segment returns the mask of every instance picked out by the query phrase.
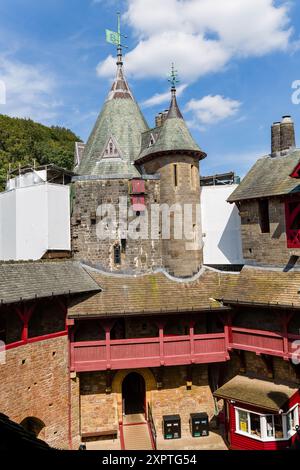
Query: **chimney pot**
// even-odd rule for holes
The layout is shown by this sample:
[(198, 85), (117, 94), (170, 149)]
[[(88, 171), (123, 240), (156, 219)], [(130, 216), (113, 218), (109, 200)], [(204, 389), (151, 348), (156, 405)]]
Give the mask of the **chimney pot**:
[(280, 126), (281, 142), (281, 152), (285, 152), (291, 149), (295, 148), (296, 144), (295, 140), (295, 136), (294, 123), (290, 115), (286, 115), (282, 117), (282, 121)]

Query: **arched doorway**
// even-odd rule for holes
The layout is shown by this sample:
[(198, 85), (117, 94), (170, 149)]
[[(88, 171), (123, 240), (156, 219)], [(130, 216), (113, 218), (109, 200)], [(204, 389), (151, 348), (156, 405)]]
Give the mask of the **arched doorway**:
[(123, 414), (125, 415), (145, 413), (145, 408), (146, 392), (145, 381), (143, 377), (139, 373), (133, 372), (127, 375), (124, 379), (122, 385)]
[(36, 418), (32, 417), (28, 417), (25, 419), (20, 423), (26, 431), (33, 433), (38, 438), (42, 439), (44, 438), (44, 434), (45, 424), (40, 420)]

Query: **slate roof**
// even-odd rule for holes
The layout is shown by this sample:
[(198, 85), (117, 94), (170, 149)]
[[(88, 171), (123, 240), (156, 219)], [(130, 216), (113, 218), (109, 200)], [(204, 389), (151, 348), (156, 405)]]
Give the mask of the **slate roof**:
[(234, 202), (249, 199), (260, 198), (272, 196), (278, 196), (292, 193), (300, 191), (300, 183), (298, 179), (290, 177), (291, 174), (300, 161), (300, 150), (296, 150), (285, 156), (280, 156), (272, 157), (268, 155), (259, 159), (247, 174), (240, 184), (228, 199), (228, 202)]
[[(148, 130), (148, 126), (130, 90), (123, 73), (122, 65), (118, 64), (117, 75), (103, 108), (98, 118), (86, 145), (79, 165), (76, 171), (79, 175), (87, 176), (90, 175), (108, 175), (113, 174), (124, 175), (124, 177), (130, 177), (139, 176), (139, 172), (134, 165), (134, 161), (140, 152), (141, 144), (141, 134)], [(120, 157), (103, 158), (103, 153), (111, 137), (113, 139), (120, 153)]]
[(220, 286), (218, 299), (223, 299), (224, 303), (229, 304), (247, 303), (260, 304), (268, 304), (272, 306), (287, 306), (300, 308), (300, 271), (294, 271), (284, 272), (280, 270), (276, 270), (245, 266), (239, 275), (228, 277), (225, 283)]
[(40, 261), (36, 262), (8, 262), (0, 263), (0, 303), (7, 304), (17, 302), (21, 300), (29, 300), (37, 298), (42, 298), (67, 294), (74, 294), (92, 292), (98, 292), (100, 288), (91, 277), (85, 269), (81, 266), (79, 262), (69, 261)]
[(279, 412), (293, 395), (298, 392), (298, 388), (296, 384), (279, 384), (275, 383), (270, 380), (262, 380), (246, 376), (242, 376), (238, 375), (217, 390), (214, 394), (215, 397), (234, 400), (248, 405), (252, 405), (274, 412)]
[(70, 318), (105, 316), (115, 316), (132, 315), (186, 312), (201, 310), (207, 310), (222, 309), (221, 304), (213, 299), (218, 289), (220, 282), (226, 282), (227, 278), (236, 274), (220, 273), (205, 269), (203, 273), (197, 280), (190, 282), (177, 282), (169, 278), (162, 272), (137, 276), (111, 275), (95, 271), (89, 271), (94, 280), (102, 287), (102, 293), (91, 296), (81, 303), (74, 303), (69, 309), (68, 314)]
[(155, 154), (158, 154), (164, 152), (185, 151), (192, 152), (201, 159), (205, 157), (206, 155), (196, 143), (186, 125), (178, 106), (175, 93), (172, 93), (172, 98), (170, 108), (167, 117), (161, 127), (154, 130), (159, 132), (154, 145), (142, 148), (140, 155), (136, 159), (137, 162), (141, 162)]

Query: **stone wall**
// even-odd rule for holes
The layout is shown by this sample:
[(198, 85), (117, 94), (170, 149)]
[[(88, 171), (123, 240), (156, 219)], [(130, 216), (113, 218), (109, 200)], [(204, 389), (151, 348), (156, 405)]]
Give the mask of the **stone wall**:
[[(165, 367), (162, 378), (162, 389), (157, 390), (157, 379), (161, 373), (159, 369), (140, 369), (134, 370), (144, 376), (146, 387), (146, 401), (151, 405), (154, 422), (159, 436), (162, 436), (162, 416), (169, 414), (180, 414), (182, 421), (182, 432), (183, 436), (189, 435), (189, 414), (195, 412), (207, 412), (212, 419), (214, 413), (214, 402), (208, 382), (208, 370), (207, 365), (197, 365), (193, 367), (191, 391), (187, 389), (187, 366)], [(118, 424), (122, 417), (122, 383), (127, 374), (133, 370), (115, 372), (112, 382), (112, 393), (106, 393), (106, 372), (80, 373), (81, 433), (113, 430), (118, 428)]]
[(214, 415), (214, 402), (208, 380), (208, 369), (207, 365), (194, 365), (192, 375), (192, 386), (190, 390), (187, 389), (187, 366), (168, 367), (164, 368), (163, 375), (163, 388), (160, 390), (154, 390), (152, 394), (152, 411), (155, 424), (158, 434), (162, 436), (162, 420), (164, 415), (179, 414), (181, 417), (182, 437), (190, 435), (189, 424), (190, 413), (201, 412), (207, 412), (211, 420)]
[[(176, 204), (178, 207), (177, 213), (183, 213), (184, 205), (191, 205), (192, 211), (192, 225), (188, 233), (183, 230), (183, 236), (177, 239), (174, 233), (174, 220), (176, 220), (176, 214), (171, 213), (171, 235), (170, 239), (162, 239), (162, 255), (164, 267), (173, 275), (177, 277), (189, 277), (198, 272), (201, 266), (203, 259), (202, 248), (195, 244), (196, 239), (202, 240), (202, 230), (200, 220), (200, 192), (199, 161), (193, 157), (181, 155), (171, 155), (169, 156), (161, 156), (144, 164), (145, 171), (149, 174), (159, 173), (160, 177), (160, 200), (161, 204), (166, 204), (169, 208)], [(196, 216), (198, 212), (198, 220)]]
[[(111, 180), (98, 180), (76, 181), (73, 185), (73, 207), (71, 220), (72, 238), (72, 250), (75, 259), (87, 261), (111, 271), (127, 271), (144, 272), (161, 266), (161, 245), (159, 240), (151, 240), (149, 223), (148, 239), (143, 239), (144, 215), (142, 211), (139, 218), (140, 221), (137, 234), (140, 239), (127, 239), (126, 248), (121, 251), (121, 265), (115, 264), (114, 259), (114, 248), (117, 244), (121, 244), (121, 234), (110, 240), (98, 240), (96, 230), (100, 219), (96, 216), (97, 208), (102, 204), (111, 204), (117, 209), (117, 218), (120, 197), (126, 198), (128, 202), (128, 209), (131, 204), (130, 195), (130, 180), (113, 179)], [(146, 180), (145, 185), (145, 198), (146, 208), (149, 209), (151, 204), (160, 203), (159, 180)], [(129, 217), (129, 223), (136, 217), (136, 213), (133, 217)]]
[(279, 382), (285, 382), (300, 383), (300, 377), (296, 372), (296, 368), (292, 365), (290, 361), (286, 361), (278, 357), (267, 356), (268, 363), (267, 364), (264, 358), (251, 352), (242, 352), (238, 354), (235, 350), (232, 354), (231, 361), (227, 363), (227, 369), (225, 377), (225, 382), (229, 380), (236, 375), (241, 373), (252, 374), (261, 378), (273, 379)]
[(80, 394), (81, 434), (85, 433), (106, 431), (113, 430), (118, 430), (117, 397), (115, 393), (106, 394), (106, 376), (105, 372), (93, 372), (89, 373), (80, 373)]
[[(68, 371), (68, 354), (67, 337), (61, 337), (30, 344), (6, 351), (6, 363), (0, 366), (0, 412), (6, 414), (12, 420), (18, 423), (29, 417), (41, 420), (45, 425), (41, 437), (52, 446), (65, 449), (69, 448), (68, 430), (69, 426), (68, 401), (69, 393), (68, 386), (69, 382)], [(76, 431), (77, 416), (74, 412), (73, 423), (74, 438), (78, 437), (78, 430)], [(77, 393), (74, 389), (74, 398)]]
[[(287, 248), (287, 243), (285, 223), (285, 208), (284, 201), (280, 198), (269, 198), (269, 207), (270, 233), (261, 233), (259, 221), (259, 210), (258, 201), (242, 201), (240, 206), (241, 224), (241, 230), (243, 249), (243, 255), (246, 262), (255, 262), (260, 264), (286, 266), (292, 256), (300, 256), (300, 249), (291, 249)], [(296, 263), (299, 265), (299, 258)]]

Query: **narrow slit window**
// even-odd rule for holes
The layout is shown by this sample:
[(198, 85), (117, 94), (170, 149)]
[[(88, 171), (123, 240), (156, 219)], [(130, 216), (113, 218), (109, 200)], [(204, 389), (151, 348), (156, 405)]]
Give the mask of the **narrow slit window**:
[(259, 201), (259, 219), (261, 231), (261, 233), (270, 233), (270, 229), (269, 210), (269, 201), (267, 200), (263, 200)]
[(177, 164), (174, 164), (173, 168), (174, 174), (174, 186), (177, 187), (178, 187), (178, 171)]
[(121, 249), (120, 245), (115, 245), (114, 248), (114, 264), (116, 265), (120, 265), (121, 263)]

